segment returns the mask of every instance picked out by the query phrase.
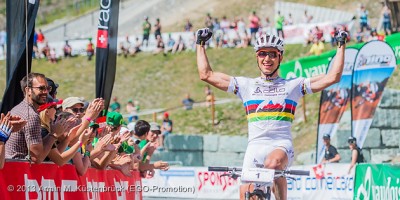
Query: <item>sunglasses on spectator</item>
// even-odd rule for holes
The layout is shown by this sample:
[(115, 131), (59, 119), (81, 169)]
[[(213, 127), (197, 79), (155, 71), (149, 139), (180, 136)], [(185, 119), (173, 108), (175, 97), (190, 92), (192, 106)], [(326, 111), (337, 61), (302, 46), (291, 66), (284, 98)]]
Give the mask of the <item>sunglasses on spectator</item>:
[(70, 109), (75, 113), (84, 113), (85, 111), (85, 109), (83, 108), (68, 108)]
[(39, 89), (40, 92), (51, 91), (52, 89), (52, 87), (50, 86), (43, 86), (35, 87), (31, 86), (31, 88), (34, 88)]
[(266, 58), (264, 57), (269, 56), (271, 59), (276, 58), (277, 58), (278, 54), (278, 53), (274, 51), (270, 52), (264, 51), (259, 51), (258, 53), (257, 51), (257, 56), (260, 58)]

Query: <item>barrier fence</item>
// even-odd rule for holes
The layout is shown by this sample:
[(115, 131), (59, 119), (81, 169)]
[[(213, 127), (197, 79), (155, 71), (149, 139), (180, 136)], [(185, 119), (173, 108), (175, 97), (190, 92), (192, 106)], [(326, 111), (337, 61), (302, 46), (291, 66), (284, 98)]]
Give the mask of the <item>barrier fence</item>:
[(35, 199), (39, 200), (44, 199), (59, 199), (92, 200), (97, 199), (118, 200), (123, 199), (134, 200), (138, 200), (142, 199), (142, 189), (140, 173), (137, 171), (133, 172), (131, 177), (127, 177), (117, 170), (98, 170), (93, 168), (89, 168), (85, 175), (79, 177), (74, 166), (68, 164), (61, 167), (51, 163), (37, 164), (31, 164), (28, 162), (8, 161), (0, 172), (0, 185), (1, 199), (5, 200), (18, 199)]

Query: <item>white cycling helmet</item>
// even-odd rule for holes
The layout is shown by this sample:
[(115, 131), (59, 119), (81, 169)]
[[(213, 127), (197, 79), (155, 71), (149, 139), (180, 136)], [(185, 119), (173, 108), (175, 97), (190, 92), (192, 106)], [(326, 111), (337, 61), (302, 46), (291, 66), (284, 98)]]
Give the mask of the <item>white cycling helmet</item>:
[(282, 56), (284, 52), (284, 40), (275, 35), (265, 34), (263, 34), (257, 38), (254, 48), (256, 52), (262, 48), (270, 47), (278, 49), (281, 53)]

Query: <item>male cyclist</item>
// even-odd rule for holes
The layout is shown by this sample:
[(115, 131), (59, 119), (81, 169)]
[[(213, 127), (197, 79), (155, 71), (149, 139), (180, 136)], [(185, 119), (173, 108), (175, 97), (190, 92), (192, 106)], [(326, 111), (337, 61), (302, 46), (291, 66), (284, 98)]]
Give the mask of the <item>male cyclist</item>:
[[(283, 40), (274, 35), (262, 35), (257, 38), (254, 49), (258, 67), (260, 71), (260, 77), (255, 78), (237, 77), (233, 77), (223, 73), (213, 71), (208, 61), (204, 44), (211, 38), (212, 34), (208, 28), (197, 30), (197, 62), (200, 79), (224, 91), (231, 92), (237, 95), (243, 102), (247, 114), (249, 135), (248, 138), (248, 144), (242, 168), (263, 167), (273, 169), (285, 169), (292, 163), (294, 156), (291, 132), (291, 124), (294, 118), (294, 114), (298, 99), (306, 94), (320, 91), (335, 83), (339, 82), (342, 74), (344, 63), (344, 52), (347, 33), (343, 32), (339, 32), (337, 38), (340, 44), (337, 51), (335, 62), (329, 73), (310, 78), (306, 78), (284, 79), (278, 76), (278, 70), (283, 58), (284, 49)], [(276, 183), (275, 192), (277, 199), (287, 199), (287, 183), (285, 178), (279, 178), (274, 182)], [(244, 194), (249, 187), (254, 188), (252, 185), (244, 184), (240, 190), (241, 199), (244, 199)]]

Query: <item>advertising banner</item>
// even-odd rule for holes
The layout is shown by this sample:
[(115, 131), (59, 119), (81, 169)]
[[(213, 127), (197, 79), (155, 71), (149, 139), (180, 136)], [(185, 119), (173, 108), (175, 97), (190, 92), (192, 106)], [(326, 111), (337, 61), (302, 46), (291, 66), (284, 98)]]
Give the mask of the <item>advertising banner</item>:
[[(320, 106), (319, 115), (318, 134), (317, 139), (317, 159), (316, 163), (320, 163), (323, 159), (325, 148), (322, 137), (326, 134), (329, 134), (332, 138), (335, 134), (339, 125), (339, 122), (343, 114), (347, 108), (348, 103), (350, 99), (351, 90), (352, 82), (352, 75), (353, 71), (354, 63), (358, 50), (353, 48), (346, 48), (345, 53), (344, 68), (340, 82), (330, 86), (322, 91), (321, 94)], [(328, 73), (334, 63), (335, 57), (329, 62)]]
[(395, 200), (400, 199), (400, 165), (382, 164), (360, 164), (356, 166), (356, 171), (354, 191), (354, 200)]
[(331, 51), (324, 53), (319, 56), (312, 56), (300, 58), (296, 60), (290, 61), (286, 63), (281, 64), (279, 71), (281, 77), (286, 79), (298, 77), (302, 77), (309, 78), (318, 75), (327, 73), (326, 72), (327, 67), (328, 69), (328, 64), (331, 59), (335, 55), (336, 51)]
[(348, 173), (349, 164), (342, 164), (330, 163), (328, 164), (320, 165), (315, 165), (297, 166), (291, 167), (291, 169), (306, 170), (310, 170), (310, 176), (294, 176), (294, 180), (290, 179), (287, 180), (288, 186), (288, 200), (315, 200), (319, 199), (328, 200), (335, 200), (339, 199), (344, 200), (352, 200), (353, 193), (354, 179), (354, 167), (351, 172), (352, 173)]
[(352, 135), (357, 138), (357, 144), (361, 149), (364, 142), (373, 119), (374, 114), (382, 96), (386, 84), (396, 67), (396, 58), (393, 49), (387, 43), (380, 41), (372, 41), (365, 44), (359, 51), (357, 55), (353, 72), (353, 82), (351, 99), (352, 121)]
[(96, 98), (102, 97), (105, 101), (105, 110), (108, 110), (114, 84), (116, 69), (117, 44), (118, 30), (119, 4), (119, 0), (100, 0), (100, 10), (98, 22), (97, 40), (96, 51)]
[(7, 0), (6, 3), (7, 27), (7, 43), (6, 78), (6, 85), (0, 110), (1, 113), (6, 113), (23, 100), (24, 96), (20, 86), (20, 82), (24, 76), (31, 72), (31, 67), (33, 44), (35, 21), (39, 6), (39, 1), (21, 1)]
[(141, 178), (139, 172), (133, 172), (131, 177), (127, 177), (117, 170), (98, 170), (93, 168), (89, 168), (85, 175), (79, 177), (74, 166), (68, 164), (61, 167), (54, 164), (47, 163), (41, 164), (32, 164), (25, 162), (6, 162), (4, 167), (0, 172), (0, 190), (2, 199), (6, 200), (23, 199), (29, 200), (30, 199), (66, 199), (85, 200), (104, 199), (123, 200), (127, 199), (132, 200), (141, 200)]
[[(143, 189), (143, 196), (148, 197), (155, 197), (160, 198), (164, 197), (175, 198), (202, 199), (239, 199), (239, 188), (241, 184), (240, 178), (235, 180), (226, 176), (221, 176), (225, 172), (209, 172), (206, 167), (173, 167), (167, 172), (157, 171), (152, 179), (142, 179)], [(353, 195), (354, 175), (354, 169), (348, 174), (349, 164), (335, 164), (318, 165), (294, 166), (290, 169), (306, 170), (310, 170), (310, 176), (291, 176), (295, 179), (288, 179), (288, 200), (294, 200), (327, 199), (332, 200), (336, 199), (351, 200)]]

